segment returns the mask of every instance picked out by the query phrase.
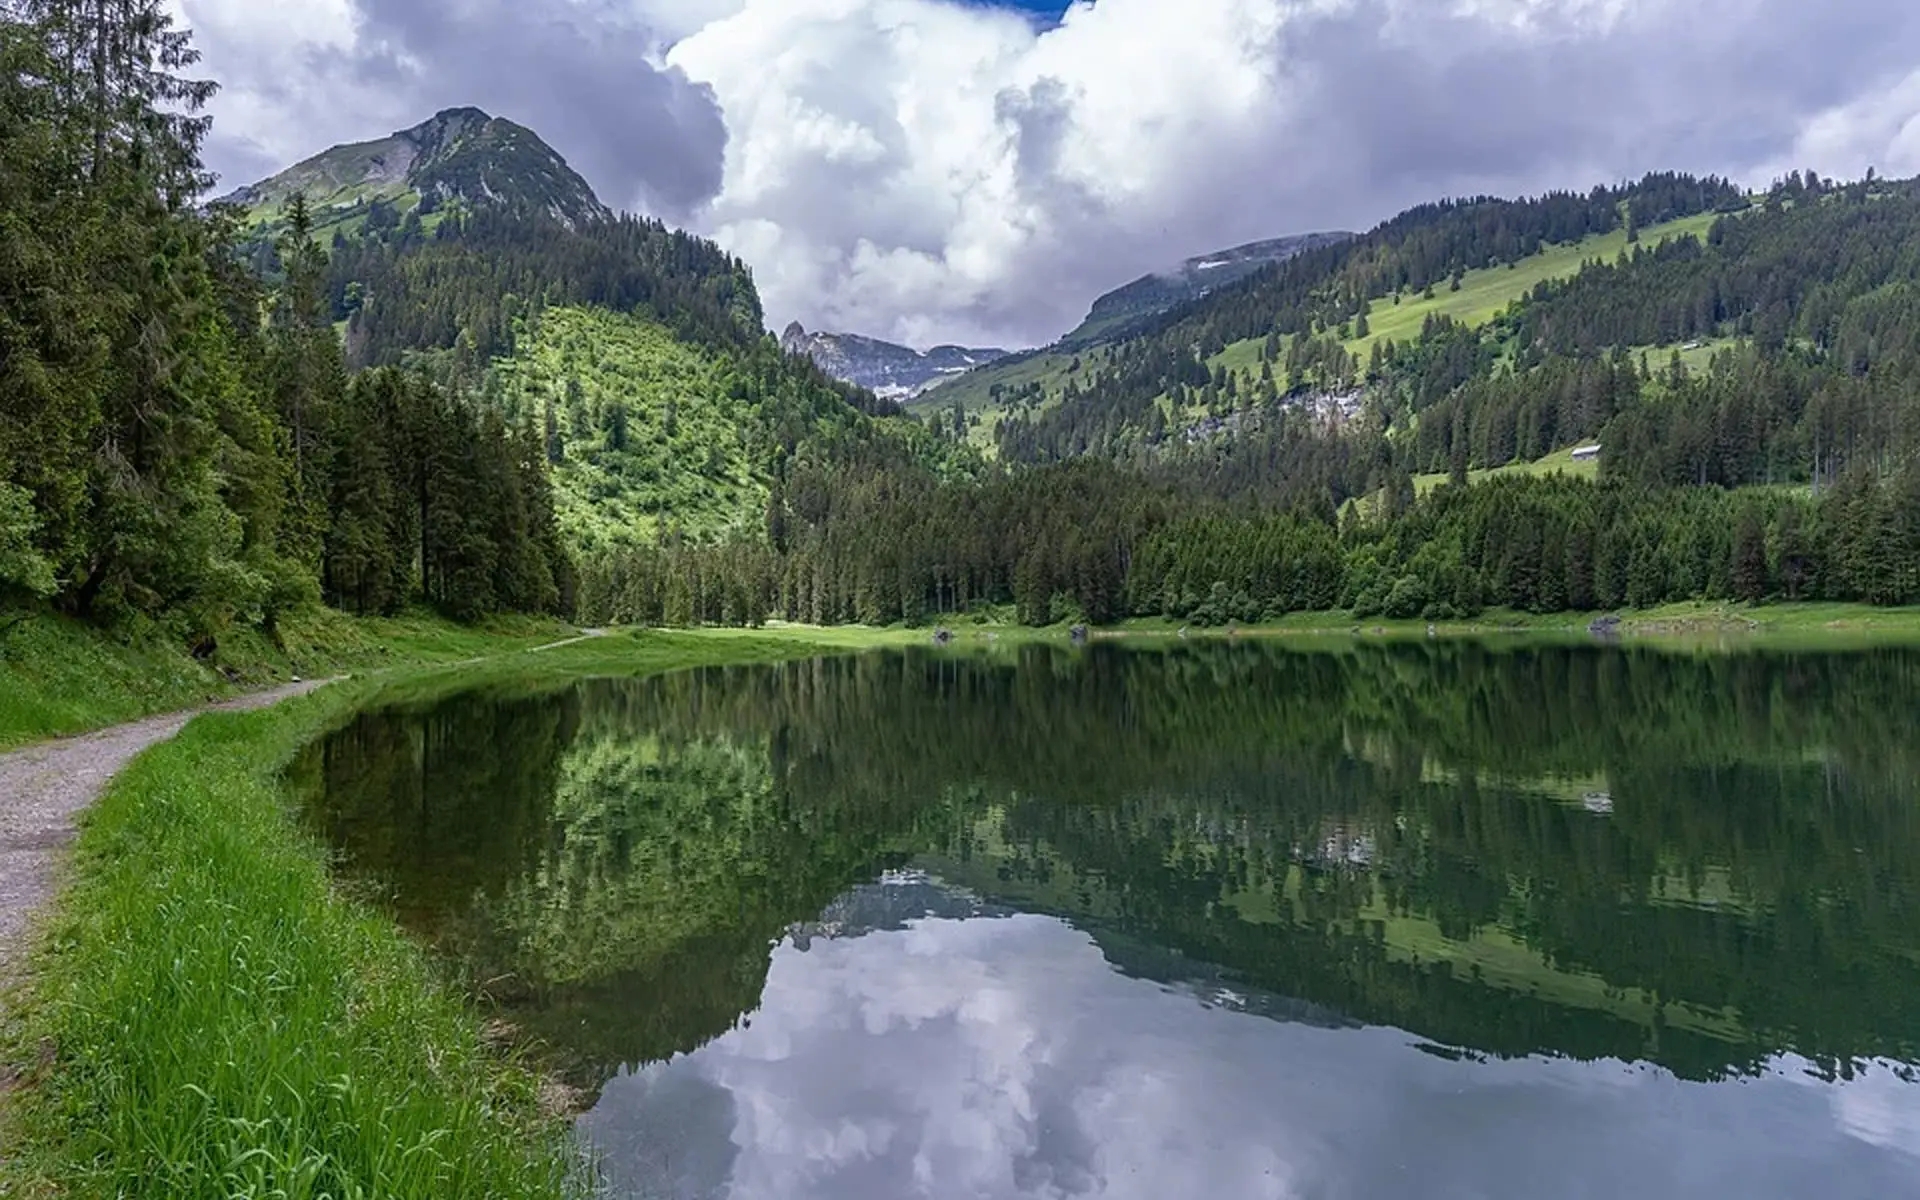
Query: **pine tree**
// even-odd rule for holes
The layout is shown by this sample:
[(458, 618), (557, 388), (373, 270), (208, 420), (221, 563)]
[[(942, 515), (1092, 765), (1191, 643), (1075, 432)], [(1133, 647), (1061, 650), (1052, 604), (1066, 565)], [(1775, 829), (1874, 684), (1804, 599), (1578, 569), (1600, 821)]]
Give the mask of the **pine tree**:
[(1735, 525), (1733, 557), (1731, 573), (1734, 596), (1749, 602), (1757, 602), (1765, 598), (1771, 587), (1769, 572), (1765, 531), (1758, 514), (1749, 507), (1742, 511)]

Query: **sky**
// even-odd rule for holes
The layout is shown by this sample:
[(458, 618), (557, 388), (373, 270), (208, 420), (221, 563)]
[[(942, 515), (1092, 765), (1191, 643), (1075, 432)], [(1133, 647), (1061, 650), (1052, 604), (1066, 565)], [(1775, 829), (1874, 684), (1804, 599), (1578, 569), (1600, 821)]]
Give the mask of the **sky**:
[(338, 142), (373, 139), (451, 106), (474, 105), (536, 129), (616, 207), (647, 213), (714, 238), (752, 266), (772, 324), (861, 333), (915, 345), (1037, 346), (1071, 329), (1099, 293), (1192, 256), (1261, 238), (1322, 229), (1363, 230), (1409, 206), (1448, 195), (1531, 194), (1683, 169), (1761, 185), (1793, 168), (1843, 176), (1920, 174), (1920, 5), (1904, 0), (1093, 0), (989, 4), (918, 0), (169, 0), (203, 52), (203, 72), (221, 83), (207, 158), (229, 186), (255, 181)]

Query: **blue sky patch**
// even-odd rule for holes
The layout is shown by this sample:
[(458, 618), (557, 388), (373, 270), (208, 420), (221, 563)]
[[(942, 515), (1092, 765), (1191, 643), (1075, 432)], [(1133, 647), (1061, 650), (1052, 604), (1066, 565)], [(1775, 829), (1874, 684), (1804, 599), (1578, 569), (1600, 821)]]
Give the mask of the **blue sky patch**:
[(1044, 25), (1056, 24), (1069, 5), (1068, 0), (974, 0), (976, 7), (995, 7), (1015, 10), (1029, 15)]

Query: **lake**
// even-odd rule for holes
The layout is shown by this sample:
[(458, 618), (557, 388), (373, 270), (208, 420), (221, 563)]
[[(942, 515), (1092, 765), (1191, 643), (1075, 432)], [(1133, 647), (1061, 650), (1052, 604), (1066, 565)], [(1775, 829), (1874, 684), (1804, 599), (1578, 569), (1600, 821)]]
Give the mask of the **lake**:
[(545, 687), (502, 685), (368, 712), (311, 749), (292, 771), (309, 819), (371, 894), (460, 968), (486, 1006), (533, 1040), (582, 1101), (579, 1127), (621, 1197), (906, 1197), (1883, 1197), (1920, 1194), (1920, 651), (1692, 653), (1583, 643), (1359, 642), (1324, 650), (1244, 640), (886, 653)]

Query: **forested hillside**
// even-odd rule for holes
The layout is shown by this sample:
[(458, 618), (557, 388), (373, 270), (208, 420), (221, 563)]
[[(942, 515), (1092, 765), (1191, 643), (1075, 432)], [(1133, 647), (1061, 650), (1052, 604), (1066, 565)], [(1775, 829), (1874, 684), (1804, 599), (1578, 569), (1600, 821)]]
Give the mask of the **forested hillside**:
[(430, 380), (384, 371), (349, 380), (323, 297), (325, 261), (295, 238), (281, 285), (265, 292), (239, 259), (232, 222), (196, 211), (192, 201), (208, 185), (197, 152), (209, 125), (196, 114), (214, 88), (189, 76), (197, 56), (157, 2), (98, 6), (63, 0), (30, 0), (0, 18), (0, 335), (0, 603), (48, 602), (99, 623), (156, 622), (206, 650), (230, 623), (265, 623), (322, 595), (355, 607), (390, 607), (419, 596), (462, 616), (498, 610), (559, 611), (570, 605), (572, 566), (557, 544), (539, 445)]
[[(1833, 599), (1920, 604), (1920, 402), (1915, 401), (1920, 186), (1871, 180), (1842, 186), (1795, 173), (1754, 202), (1722, 181), (1663, 175), (1585, 196), (1435, 205), (1412, 212), (1345, 246), (1313, 252), (1167, 316), (1157, 330), (1086, 356), (1060, 399), (1000, 427), (1001, 477), (965, 488), (879, 473), (808, 479), (775, 498), (770, 544), (638, 555), (590, 569), (582, 594), (595, 610), (675, 621), (776, 612), (829, 620), (886, 620), (1010, 603), (1026, 621), (1158, 614), (1206, 625), (1337, 607), (1359, 616), (1470, 617), (1493, 605), (1546, 613), (1654, 605), (1679, 599)], [(1598, 479), (1471, 477), (1598, 441)], [(1483, 280), (1533, 277), (1507, 308), (1477, 318), (1434, 311)], [(1401, 304), (1429, 306), (1410, 337), (1374, 337), (1370, 324)], [(1554, 277), (1537, 264), (1557, 246), (1614, 248)], [(967, 426), (938, 411), (928, 421), (956, 438)], [(1420, 497), (1415, 474), (1449, 480)]]
[[(418, 197), (450, 202), (398, 207), (356, 198), (354, 222), (329, 226), (296, 188), (275, 214), (196, 204), (210, 182), (198, 157), (214, 83), (191, 78), (198, 55), (156, 1), (97, 7), (66, 0), (26, 0), (0, 9), (0, 407), (0, 609), (51, 606), (95, 623), (156, 629), (211, 653), (221, 631), (322, 600), (358, 613), (385, 612), (423, 601), (462, 619), (500, 611), (571, 613), (578, 550), (760, 525), (771, 485), (789, 457), (829, 459), (880, 440), (899, 461), (953, 462), (955, 453), (864, 391), (833, 382), (768, 338), (747, 267), (706, 242), (646, 220), (608, 215), (530, 132), (459, 109), (406, 134)], [(510, 172), (520, 160), (546, 164), (519, 188)], [(549, 193), (573, 179), (567, 204)]]
[[(526, 205), (509, 203), (444, 214), (431, 231), (416, 217), (370, 222), (355, 236), (333, 236), (324, 291), (352, 368), (409, 365), (479, 399), (484, 409), (538, 437), (554, 483), (565, 543), (575, 553), (681, 535), (702, 538), (761, 523), (769, 490), (789, 458), (803, 454), (834, 457), (873, 439), (900, 445), (932, 467), (966, 455), (902, 417), (896, 404), (828, 376), (805, 356), (784, 352), (764, 329), (761, 306), (746, 264), (701, 238), (634, 216), (568, 224)], [(285, 273), (276, 251), (268, 274)]]

